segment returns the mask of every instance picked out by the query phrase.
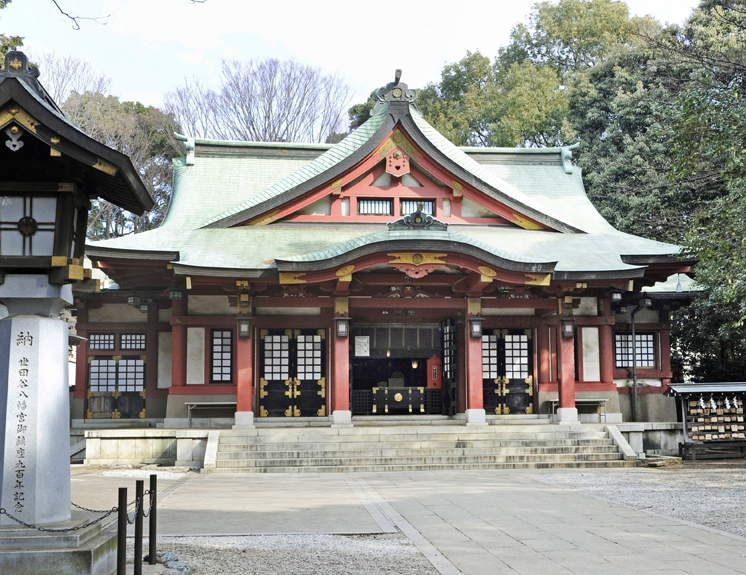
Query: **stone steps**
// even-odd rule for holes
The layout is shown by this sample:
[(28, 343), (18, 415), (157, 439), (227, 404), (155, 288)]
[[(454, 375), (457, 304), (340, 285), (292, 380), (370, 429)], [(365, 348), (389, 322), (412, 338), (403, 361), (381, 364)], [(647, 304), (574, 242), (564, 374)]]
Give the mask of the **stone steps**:
[(378, 472), (422, 471), (445, 470), (485, 470), (520, 469), (612, 468), (638, 467), (638, 461), (626, 461), (621, 460), (601, 461), (543, 462), (517, 463), (504, 463), (438, 464), (422, 465), (409, 463), (401, 465), (384, 465), (373, 468), (369, 466), (349, 466), (307, 467), (255, 467), (215, 468), (207, 473), (333, 473)]
[(521, 463), (599, 461), (609, 461), (622, 459), (620, 453), (591, 453), (589, 454), (554, 454), (520, 455), (448, 455), (406, 457), (370, 457), (343, 458), (273, 459), (241, 459), (217, 460), (216, 468), (281, 467), (320, 467), (343, 466), (365, 467), (378, 469), (385, 466), (414, 464), (418, 465), (461, 464)]
[(558, 426), (528, 422), (523, 425), (494, 425), (479, 427), (444, 425), (389, 425), (384, 427), (324, 428), (259, 428), (251, 430), (228, 430), (221, 432), (214, 469), (204, 470), (208, 473), (243, 473), (274, 472), (307, 473), (457, 469), (524, 469), (606, 467), (625, 467), (638, 465), (636, 461), (625, 461), (603, 426)]
[[(411, 456), (411, 449), (378, 447), (365, 450), (347, 450), (341, 449), (331, 450), (264, 450), (218, 451), (217, 460), (261, 459), (336, 458), (343, 457), (347, 458), (374, 457), (400, 457)], [(600, 446), (578, 446), (494, 448), (490, 447), (468, 448), (458, 448), (418, 449), (418, 455), (423, 456), (449, 455), (470, 456), (501, 455), (517, 456), (524, 455), (584, 454), (589, 453), (611, 453), (618, 454), (617, 446), (609, 445)]]
[(409, 450), (467, 448), (487, 448), (491, 449), (510, 448), (575, 447), (593, 447), (614, 446), (613, 442), (610, 438), (596, 439), (528, 440), (499, 440), (495, 439), (480, 441), (424, 441), (392, 442), (384, 441), (374, 438), (367, 442), (356, 442), (290, 443), (264, 442), (260, 440), (252, 443), (223, 443), (221, 437), (220, 452), (237, 451), (312, 451), (316, 450), (351, 451), (374, 449), (404, 449)]
[(356, 442), (361, 443), (381, 442), (392, 443), (403, 442), (452, 441), (521, 440), (577, 440), (604, 439), (608, 437), (605, 432), (549, 432), (545, 433), (533, 432), (514, 432), (503, 434), (491, 434), (469, 433), (460, 433), (385, 434), (375, 435), (370, 434), (348, 435), (344, 434), (334, 435), (325, 435), (312, 433), (296, 434), (260, 434), (252, 436), (225, 435), (221, 432), (221, 444), (242, 443), (262, 443), (266, 444), (275, 443), (337, 443), (341, 442), (352, 443)]

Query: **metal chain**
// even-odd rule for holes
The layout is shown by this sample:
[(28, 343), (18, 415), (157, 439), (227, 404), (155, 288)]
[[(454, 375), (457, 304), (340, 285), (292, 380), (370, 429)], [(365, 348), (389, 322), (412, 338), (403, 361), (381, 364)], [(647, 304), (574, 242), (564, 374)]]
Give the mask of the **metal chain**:
[[(143, 516), (145, 518), (149, 517), (150, 514), (153, 508), (154, 502), (154, 498), (151, 496), (149, 499), (149, 505), (147, 513), (144, 513)], [(146, 493), (150, 494), (150, 493), (149, 489)]]
[(141, 504), (140, 500), (136, 499), (136, 505), (131, 521), (129, 514), (126, 514), (127, 523), (130, 524), (134, 524), (140, 509), (140, 504)]
[[(107, 510), (97, 510), (86, 508), (77, 504), (71, 501), (71, 505), (81, 510), (93, 513), (107, 513)], [(119, 510), (116, 507), (112, 509), (115, 510)]]
[[(71, 503), (74, 507), (88, 512), (97, 513), (104, 513), (104, 515), (79, 526), (68, 528), (46, 528), (40, 527), (27, 523), (11, 514), (4, 508), (0, 507), (0, 515), (5, 515), (10, 519), (28, 528), (44, 532), (57, 533), (74, 532), (94, 525), (102, 521), (111, 515), (118, 512), (118, 507), (114, 507), (109, 510), (95, 510), (83, 507), (72, 502)], [(127, 513), (127, 520), (128, 524), (134, 524), (136, 518), (140, 508), (140, 502), (137, 498), (126, 507), (136, 504), (133, 516), (131, 521)], [(153, 508), (153, 500), (151, 497), (148, 513), (142, 516), (148, 517)], [(143, 492), (143, 497), (150, 494), (150, 489)]]
[[(71, 505), (81, 510), (94, 513), (107, 513), (109, 510), (96, 510), (87, 508), (79, 505), (71, 501)], [(127, 504), (127, 508), (128, 508), (136, 503), (136, 499)], [(151, 490), (147, 490), (143, 492), (143, 496), (149, 494)], [(115, 506), (114, 510), (116, 511), (117, 509)]]
[(117, 512), (119, 510), (115, 507), (108, 511), (102, 516), (87, 523), (75, 527), (67, 528), (45, 528), (36, 526), (25, 522), (13, 516), (5, 508), (0, 508), (0, 515), (5, 515), (10, 519), (26, 527), (40, 531), (45, 532), (57, 533), (72, 532), (94, 525), (102, 521), (112, 514)]

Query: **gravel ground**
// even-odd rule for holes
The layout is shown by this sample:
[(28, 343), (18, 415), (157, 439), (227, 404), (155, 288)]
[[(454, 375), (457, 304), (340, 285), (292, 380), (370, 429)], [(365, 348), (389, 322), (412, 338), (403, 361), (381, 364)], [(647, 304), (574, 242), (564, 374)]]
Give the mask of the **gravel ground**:
[(741, 536), (746, 537), (746, 526), (743, 515), (746, 504), (746, 463), (700, 463), (692, 464), (671, 466), (645, 472), (581, 473), (567, 473), (532, 475), (534, 479), (561, 487), (572, 489), (631, 507), (700, 524)]
[[(307, 535), (266, 535), (231, 537), (158, 537), (158, 551), (174, 551), (180, 561), (194, 564), (199, 575), (362, 575), (438, 575), (437, 571), (408, 539), (401, 535), (359, 535), (351, 536), (311, 534)], [(128, 557), (133, 554), (133, 540), (128, 538)], [(147, 537), (143, 545), (147, 551)]]

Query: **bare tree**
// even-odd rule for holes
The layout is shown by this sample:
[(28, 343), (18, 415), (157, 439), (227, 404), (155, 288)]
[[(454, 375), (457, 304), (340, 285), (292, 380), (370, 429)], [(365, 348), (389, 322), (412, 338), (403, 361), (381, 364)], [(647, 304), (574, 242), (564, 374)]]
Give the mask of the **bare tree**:
[(198, 78), (186, 79), (184, 84), (164, 96), (165, 110), (173, 115), (186, 133), (193, 136), (228, 140), (322, 142), (331, 134), (346, 130), (346, 110), (352, 97), (352, 90), (338, 76), (322, 74), (321, 69), (291, 61), (268, 59), (243, 62), (235, 60), (223, 60), (219, 86), (213, 90)]
[(164, 217), (170, 196), (172, 167), (171, 158), (181, 153), (180, 145), (173, 136), (179, 128), (170, 116), (153, 107), (148, 107), (136, 102), (120, 102), (116, 96), (92, 92), (81, 94), (74, 92), (64, 103), (62, 108), (70, 120), (78, 125), (92, 137), (108, 146), (128, 155), (156, 204), (155, 208), (142, 216), (136, 216), (104, 201), (95, 202), (89, 218), (88, 238), (106, 239), (147, 230), (158, 226)]
[(74, 92), (81, 94), (88, 92), (104, 94), (111, 94), (112, 80), (104, 74), (96, 70), (91, 63), (78, 57), (59, 55), (55, 52), (45, 52), (40, 54), (32, 54), (31, 58), (40, 68), (43, 73), (43, 85), (52, 98), (58, 105), (62, 105), (70, 96)]
[(183, 153), (182, 146), (174, 137), (174, 132), (182, 131), (172, 117), (153, 107), (149, 107), (137, 102), (122, 102), (111, 93), (112, 80), (98, 71), (89, 62), (73, 56), (61, 56), (52, 52), (36, 55), (33, 59), (39, 66), (42, 84), (70, 121), (78, 126), (93, 138), (129, 156), (156, 204), (155, 208), (142, 216), (137, 216), (102, 200), (94, 201), (89, 218), (88, 237), (92, 239), (106, 239), (157, 227), (164, 217), (171, 191), (172, 158)]

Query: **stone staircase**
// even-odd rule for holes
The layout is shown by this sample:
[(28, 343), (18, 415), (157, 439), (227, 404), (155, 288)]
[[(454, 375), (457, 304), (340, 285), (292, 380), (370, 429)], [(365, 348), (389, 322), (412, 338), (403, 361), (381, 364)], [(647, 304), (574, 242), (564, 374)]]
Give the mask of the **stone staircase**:
[(482, 427), (452, 426), (401, 426), (338, 428), (323, 427), (261, 428), (246, 430), (224, 430), (220, 432), (215, 469), (202, 470), (208, 473), (308, 473), (433, 470), (450, 470), (630, 467), (639, 465), (636, 460), (625, 460), (602, 425), (535, 425), (493, 425)]

